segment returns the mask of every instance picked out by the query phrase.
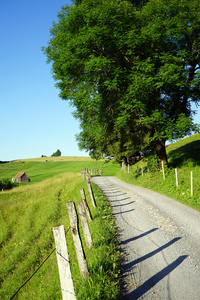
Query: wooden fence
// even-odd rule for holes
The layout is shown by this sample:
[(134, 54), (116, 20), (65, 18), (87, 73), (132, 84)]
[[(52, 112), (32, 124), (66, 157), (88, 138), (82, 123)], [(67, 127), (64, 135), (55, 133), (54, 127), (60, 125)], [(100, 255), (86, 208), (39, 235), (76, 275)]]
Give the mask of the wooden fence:
[[(180, 173), (178, 175), (178, 169), (176, 168), (175, 167), (174, 172), (175, 176), (174, 177), (176, 188), (180, 187), (179, 186), (179, 176), (184, 176), (188, 181), (190, 185), (190, 193), (192, 197), (194, 193), (194, 182), (193, 171), (190, 171), (190, 176), (184, 175)], [(132, 168), (133, 167), (128, 164), (128, 166), (126, 166), (123, 162), (122, 165), (122, 170), (126, 173), (130, 173), (130, 169), (132, 173), (133, 172)], [(140, 169), (138, 165), (137, 165), (136, 169), (137, 175), (138, 177), (141, 172), (142, 177), (144, 174), (144, 169), (142, 163)], [(167, 179), (166, 178), (164, 164), (162, 160), (162, 172), (163, 180)], [(148, 163), (146, 168), (148, 175), (149, 173), (149, 168)]]
[[(77, 203), (78, 213), (74, 201), (68, 201), (66, 205), (68, 212), (70, 223), (70, 228), (71, 230), (78, 263), (81, 276), (83, 279), (87, 278), (89, 273), (87, 264), (81, 239), (79, 232), (78, 215), (79, 214), (83, 230), (85, 241), (88, 248), (93, 248), (93, 242), (91, 234), (89, 228), (88, 221), (92, 223), (92, 218), (91, 214), (86, 198), (84, 189), (80, 190), (82, 201), (83, 202)], [(66, 240), (64, 226), (60, 225), (61, 226), (54, 227), (53, 230), (54, 238), (56, 246), (56, 254), (59, 272), (62, 295), (62, 300), (74, 300), (76, 299), (70, 267), (69, 257), (67, 247), (67, 242)], [(93, 207), (96, 208), (96, 203), (93, 192), (90, 180), (90, 174), (96, 175), (99, 172), (95, 169), (90, 170), (82, 169), (81, 171), (82, 179), (86, 178), (88, 190)], [(101, 170), (99, 174), (102, 174)]]
[[(13, 295), (10, 300), (14, 299), (22, 288), (28, 283), (50, 257), (55, 250), (56, 252), (57, 261), (58, 267), (60, 280), (60, 284), (62, 295), (62, 300), (76, 300), (76, 298), (71, 272), (66, 237), (67, 232), (71, 229), (72, 234), (78, 263), (80, 272), (82, 279), (87, 278), (89, 273), (80, 235), (79, 232), (78, 215), (76, 207), (74, 201), (68, 201), (66, 204), (69, 216), (70, 223), (70, 227), (65, 231), (64, 225), (53, 227), (53, 233), (56, 246), (29, 278), (23, 283)], [(93, 248), (93, 243), (88, 224), (88, 219), (90, 223), (93, 220), (91, 214), (86, 198), (84, 189), (79, 190), (83, 201), (77, 204), (79, 215), (81, 222), (86, 245), (89, 248)], [(96, 175), (98, 174), (102, 175), (102, 171), (95, 169), (87, 170), (89, 169), (81, 169), (81, 174), (84, 181), (86, 177), (88, 190), (93, 207), (96, 208), (96, 203), (93, 192), (90, 180), (90, 174)]]

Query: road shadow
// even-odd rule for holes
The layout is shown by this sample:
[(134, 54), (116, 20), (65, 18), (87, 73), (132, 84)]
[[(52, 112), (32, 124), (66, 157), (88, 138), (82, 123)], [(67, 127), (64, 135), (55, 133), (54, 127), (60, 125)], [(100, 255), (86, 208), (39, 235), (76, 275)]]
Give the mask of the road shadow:
[(176, 242), (182, 238), (180, 237), (179, 237), (172, 239), (172, 240), (155, 250), (135, 260), (125, 265), (124, 264), (124, 268), (127, 270), (130, 270), (133, 266), (149, 258), (162, 251)]
[[(169, 247), (181, 239), (181, 237), (176, 237), (167, 243), (151, 252), (130, 262), (126, 263), (122, 262), (121, 279), (120, 277), (122, 289), (123, 290), (125, 294), (122, 299), (126, 300), (133, 299), (133, 300), (138, 299), (142, 296), (161, 280), (171, 272), (182, 263), (183, 260), (188, 257), (188, 255), (182, 256), (179, 257), (179, 258), (159, 272), (150, 278), (140, 286), (133, 291), (131, 291), (128, 295), (126, 288), (124, 284), (127, 280), (127, 274), (130, 273), (134, 273), (133, 269), (137, 266), (136, 265), (150, 258), (160, 252)], [(158, 228), (154, 228), (140, 235), (121, 242), (122, 246), (129, 243), (130, 242), (148, 235), (157, 230), (158, 230)]]
[(188, 256), (189, 255), (184, 255), (179, 257), (173, 262), (156, 274), (150, 278), (140, 286), (133, 291), (127, 295), (122, 298), (125, 300), (131, 299), (134, 300), (138, 299), (141, 297), (146, 293), (154, 286), (165, 277), (168, 275), (182, 263)]
[[(133, 201), (123, 204), (116, 205), (112, 205), (112, 207), (119, 207), (129, 205), (135, 203), (135, 201)], [(113, 199), (113, 202), (117, 201), (115, 202), (119, 201), (122, 201), (130, 199), (131, 198), (125, 198), (120, 200), (116, 200), (114, 201)]]
[(133, 237), (124, 241), (121, 241), (121, 244), (124, 245), (132, 241), (134, 241), (147, 235), (157, 230), (158, 230), (158, 228), (154, 228), (150, 230), (139, 235), (135, 237)]
[(134, 211), (136, 209), (129, 209), (131, 210), (116, 212), (118, 213), (112, 213), (113, 216), (118, 215), (119, 213), (119, 215), (130, 212)]

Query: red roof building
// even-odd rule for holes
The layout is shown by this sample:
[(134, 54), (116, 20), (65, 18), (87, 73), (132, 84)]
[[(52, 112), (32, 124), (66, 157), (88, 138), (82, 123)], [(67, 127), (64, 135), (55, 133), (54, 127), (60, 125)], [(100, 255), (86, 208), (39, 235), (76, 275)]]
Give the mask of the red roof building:
[(30, 182), (30, 180), (28, 176), (25, 172), (20, 172), (13, 178), (11, 179), (13, 180), (11, 181), (20, 183), (25, 182)]

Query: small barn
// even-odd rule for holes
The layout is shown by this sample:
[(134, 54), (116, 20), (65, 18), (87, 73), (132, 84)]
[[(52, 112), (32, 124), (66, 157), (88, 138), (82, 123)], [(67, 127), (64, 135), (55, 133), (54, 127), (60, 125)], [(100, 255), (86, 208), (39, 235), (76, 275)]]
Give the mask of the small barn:
[(28, 176), (25, 172), (19, 172), (13, 179), (12, 177), (12, 181), (15, 182), (19, 183), (26, 182), (30, 182), (30, 180)]

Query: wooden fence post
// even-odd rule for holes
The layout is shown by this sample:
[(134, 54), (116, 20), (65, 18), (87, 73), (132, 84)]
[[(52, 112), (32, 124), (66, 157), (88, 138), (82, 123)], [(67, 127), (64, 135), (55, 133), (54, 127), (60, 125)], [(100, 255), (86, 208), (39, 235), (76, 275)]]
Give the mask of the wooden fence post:
[(96, 208), (96, 203), (94, 197), (93, 190), (92, 192), (92, 187), (90, 182), (87, 183), (89, 194), (90, 194), (90, 198), (92, 202), (94, 208)]
[(139, 177), (139, 168), (137, 164), (137, 174)]
[(90, 174), (88, 172), (86, 175), (86, 182), (89, 183), (90, 183)]
[(53, 228), (53, 232), (56, 245), (56, 253), (59, 272), (60, 282), (62, 294), (62, 299), (65, 300), (76, 300), (76, 298), (72, 279), (69, 260), (66, 241), (64, 227), (62, 224), (61, 226), (55, 227)]
[(193, 172), (191, 170), (191, 196), (193, 196)]
[(87, 214), (89, 220), (92, 221), (92, 218), (89, 207), (87, 203), (84, 189), (80, 189), (80, 191), (83, 203)]
[(164, 162), (162, 160), (162, 165), (163, 177), (164, 181), (165, 179), (165, 175), (164, 166)]
[(85, 170), (81, 169), (81, 174), (83, 182), (84, 180), (84, 171)]
[(88, 268), (84, 253), (81, 241), (79, 234), (78, 225), (78, 219), (74, 202), (72, 201), (68, 201), (66, 204), (67, 206), (70, 222), (71, 229), (74, 242), (78, 263), (80, 271), (82, 278), (86, 278), (88, 275)]
[(89, 228), (85, 212), (84, 205), (82, 202), (81, 203), (77, 203), (78, 208), (81, 221), (84, 235), (85, 237), (86, 244), (88, 248), (92, 248), (93, 247), (93, 243)]
[(178, 179), (177, 168), (175, 170), (176, 182), (176, 186), (178, 189)]

